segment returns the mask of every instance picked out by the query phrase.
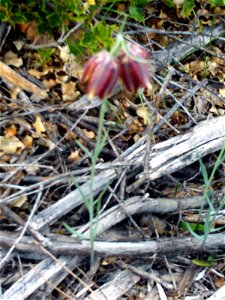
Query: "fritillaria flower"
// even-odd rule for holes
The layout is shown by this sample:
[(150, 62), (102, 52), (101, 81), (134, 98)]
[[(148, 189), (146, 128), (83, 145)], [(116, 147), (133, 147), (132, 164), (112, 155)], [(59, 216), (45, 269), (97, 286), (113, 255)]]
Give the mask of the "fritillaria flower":
[(97, 96), (100, 98), (104, 98), (108, 96), (111, 92), (114, 86), (118, 79), (119, 75), (119, 66), (117, 58), (112, 57), (109, 52), (105, 51), (101, 51), (90, 59), (87, 64), (84, 71), (83, 75), (81, 79), (81, 84), (87, 84), (87, 93), (89, 96), (89, 98), (94, 98), (92, 97)]
[(110, 94), (119, 77), (120, 77), (123, 83), (128, 91), (134, 93), (141, 87), (146, 87), (151, 90), (151, 79), (149, 69), (149, 64), (150, 58), (148, 53), (145, 49), (138, 45), (130, 42), (126, 43), (120, 39), (114, 48), (114, 56), (106, 51), (101, 51), (89, 60), (85, 68), (84, 73), (81, 79), (81, 84), (87, 84), (87, 93), (90, 99), (97, 95), (100, 98), (105, 98)]
[(143, 48), (133, 43), (127, 43), (126, 48), (121, 49), (119, 56), (118, 56), (120, 68), (120, 76), (124, 85), (128, 91), (133, 92), (137, 91), (141, 87), (146, 87), (150, 90), (152, 86), (151, 83), (151, 79), (149, 69), (149, 64), (150, 58), (148, 52)]

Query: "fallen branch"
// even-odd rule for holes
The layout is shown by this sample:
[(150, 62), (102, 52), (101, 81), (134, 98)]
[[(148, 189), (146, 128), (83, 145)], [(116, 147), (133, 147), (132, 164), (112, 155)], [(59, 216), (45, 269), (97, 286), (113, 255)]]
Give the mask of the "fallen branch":
[(128, 270), (123, 270), (125, 271), (119, 271), (115, 272), (112, 280), (104, 284), (100, 288), (93, 292), (87, 297), (86, 296), (85, 300), (116, 300), (118, 299), (128, 291), (132, 288), (132, 286), (136, 284), (141, 278), (142, 277)]
[[(25, 298), (30, 295), (43, 284), (43, 276), (46, 282), (51, 279), (54, 286), (61, 282), (68, 273), (64, 268), (65, 264), (70, 269), (74, 269), (81, 261), (81, 257), (77, 256), (73, 254), (72, 258), (69, 256), (59, 256), (58, 262), (47, 258), (38, 264), (18, 281), (9, 288), (4, 295), (5, 299), (19, 299), (23, 297)], [(188, 209), (189, 208), (196, 208), (201, 206), (202, 202), (202, 197), (197, 196), (192, 198), (178, 199), (167, 199), (169, 198), (154, 199), (137, 196), (126, 200), (124, 203), (124, 209), (131, 215), (140, 212), (159, 212), (163, 213)], [(101, 214), (98, 219), (97, 235), (98, 235), (104, 232), (109, 228), (119, 223), (127, 217), (126, 213), (121, 210), (121, 205), (116, 205)], [(25, 253), (30, 253), (26, 251), (32, 246), (32, 253), (43, 253), (40, 245), (33, 243), (33, 239), (26, 239), (30, 237), (24, 237), (25, 244), (23, 245)], [(83, 226), (83, 227), (80, 231), (88, 237), (90, 233), (90, 226), (88, 224)], [(72, 238), (71, 237), (67, 237), (67, 241)], [(35, 280), (37, 276), (40, 280)], [(93, 224), (97, 221), (93, 220)], [(6, 239), (4, 243), (7, 243)], [(42, 277), (39, 275), (42, 274)]]
[[(131, 242), (110, 242), (94, 241), (94, 249), (95, 255), (103, 257), (113, 257), (141, 256), (157, 254), (162, 255), (173, 255), (175, 252), (189, 254), (199, 252), (214, 252), (225, 248), (225, 237), (224, 233), (212, 234), (208, 236), (204, 243), (202, 240), (192, 237), (166, 238), (159, 238), (153, 241)], [(72, 242), (61, 242), (57, 239), (52, 238), (50, 241), (49, 251), (55, 255), (75, 255), (90, 255), (92, 250), (91, 242), (87, 240), (83, 240)], [(14, 245), (17, 251), (35, 252), (40, 253), (40, 247), (34, 244), (33, 238), (23, 237), (20, 242), (15, 245), (16, 237), (11, 237), (9, 232), (6, 233), (1, 231), (0, 234), (0, 246), (9, 248)]]
[(39, 99), (42, 99), (47, 97), (47, 90), (45, 90), (41, 89), (30, 81), (26, 79), (22, 76), (16, 72), (11, 68), (7, 65), (1, 61), (0, 62), (0, 77), (17, 87), (21, 88), (23, 90), (34, 93)]
[[(32, 294), (36, 290), (45, 282), (51, 279), (53, 286), (55, 286), (63, 280), (68, 273), (64, 268), (65, 265), (68, 269), (73, 269), (80, 264), (82, 258), (77, 255), (74, 256), (74, 253), (78, 254), (77, 250), (72, 250), (72, 257), (67, 255), (60, 256), (57, 261), (47, 258), (38, 264), (5, 292), (4, 297), (8, 300), (18, 298), (25, 298)], [(202, 197), (196, 196), (191, 198), (181, 199), (166, 199), (166, 202), (161, 199), (148, 199), (150, 198), (136, 196), (126, 200), (124, 203), (124, 209), (131, 215), (136, 213), (153, 212), (158, 212), (163, 213), (200, 207), (202, 203)], [(101, 234), (109, 228), (119, 223), (127, 217), (125, 211), (122, 211), (120, 206), (116, 205), (101, 214), (98, 219), (97, 234)], [(34, 243), (34, 240), (28, 237), (24, 237), (24, 244), (17, 244), (22, 247), (21, 251), (28, 251), (24, 253), (29, 253), (29, 246), (32, 253), (42, 253), (42, 246)], [(1, 235), (3, 244), (8, 247), (10, 246), (9, 234), (5, 234), (7, 239), (3, 240), (4, 233)], [(90, 232), (89, 226), (85, 225), (80, 231), (88, 237)], [(76, 244), (80, 245), (80, 241), (78, 242), (75, 238), (70, 237), (63, 238), (72, 241)], [(90, 245), (90, 241), (85, 241), (88, 248)], [(156, 245), (154, 240), (152, 245)], [(96, 220), (92, 221), (94, 225)], [(172, 238), (169, 242), (172, 244)]]
[(160, 62), (164, 66), (170, 64), (174, 62), (178, 62), (182, 60), (191, 54), (198, 50), (206, 47), (210, 43), (224, 35), (225, 35), (225, 22), (222, 22), (212, 29), (213, 28), (209, 26), (197, 34), (194, 31), (192, 35), (182, 39), (182, 44), (180, 41), (173, 43), (166, 48), (160, 51), (156, 51), (154, 54), (154, 59)]
[[(225, 142), (225, 116), (220, 117), (202, 122), (196, 126), (188, 133), (182, 136), (177, 136), (166, 141), (155, 145), (152, 149), (149, 158), (150, 171), (148, 175), (148, 179), (153, 180), (174, 172), (179, 170), (205, 156), (206, 155), (222, 149)], [(33, 218), (32, 227), (37, 230), (55, 222), (58, 219), (84, 202), (82, 196), (89, 198), (90, 190), (90, 183), (87, 182), (74, 191), (61, 199), (50, 207), (41, 212)], [(96, 176), (93, 181), (93, 194), (95, 196), (120, 175), (124, 169), (123, 163), (116, 159), (115, 162), (96, 165), (99, 170), (102, 166), (103, 171)], [(143, 162), (145, 151), (145, 147), (144, 138), (142, 140), (123, 153), (125, 160), (140, 166)], [(128, 187), (128, 191), (132, 191), (133, 187)], [(83, 195), (81, 195), (79, 189), (82, 190)], [(104, 170), (108, 166), (109, 170)]]

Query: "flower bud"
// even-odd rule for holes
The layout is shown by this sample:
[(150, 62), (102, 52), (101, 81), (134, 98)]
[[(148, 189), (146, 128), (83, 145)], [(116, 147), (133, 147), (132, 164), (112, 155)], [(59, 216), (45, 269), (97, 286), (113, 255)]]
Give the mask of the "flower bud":
[(87, 92), (90, 98), (94, 98), (92, 97), (97, 96), (100, 98), (104, 98), (108, 96), (111, 92), (119, 76), (119, 67), (117, 59), (113, 58), (107, 51), (102, 51), (91, 58), (88, 62), (85, 68), (83, 75), (81, 79), (81, 84), (87, 84)]
[(146, 87), (150, 90), (152, 86), (151, 83), (151, 79), (148, 65), (150, 58), (148, 52), (143, 48), (137, 45), (132, 43), (127, 43), (127, 49), (122, 49), (118, 57), (119, 61), (120, 69), (120, 76), (127, 90), (133, 93), (133, 92), (137, 91), (138, 88), (142, 87)]

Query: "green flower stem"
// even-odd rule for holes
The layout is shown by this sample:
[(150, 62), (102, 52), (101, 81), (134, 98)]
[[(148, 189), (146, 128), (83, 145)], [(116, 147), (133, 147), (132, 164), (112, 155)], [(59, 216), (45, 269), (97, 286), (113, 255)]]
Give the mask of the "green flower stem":
[(117, 36), (114, 44), (110, 51), (110, 55), (113, 56), (117, 56), (119, 51), (122, 46), (123, 48), (124, 42), (124, 40), (121, 33), (120, 32)]
[(123, 20), (122, 24), (120, 28), (120, 32), (117, 36), (114, 44), (110, 52), (111, 56), (117, 56), (120, 49), (121, 48), (122, 48), (125, 42), (124, 41), (124, 37), (123, 39), (122, 33), (124, 29), (127, 19), (127, 15), (126, 14)]

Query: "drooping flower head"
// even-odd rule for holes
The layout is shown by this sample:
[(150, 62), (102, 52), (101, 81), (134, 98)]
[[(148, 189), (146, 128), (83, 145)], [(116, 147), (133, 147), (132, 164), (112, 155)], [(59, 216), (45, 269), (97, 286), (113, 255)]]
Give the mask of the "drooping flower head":
[(117, 58), (112, 57), (108, 51), (102, 51), (92, 57), (88, 62), (85, 68), (83, 75), (81, 79), (81, 84), (87, 84), (87, 93), (89, 96), (89, 98), (94, 98), (92, 97), (97, 96), (100, 98), (104, 98), (108, 96), (111, 92), (119, 76), (119, 66)]
[(118, 56), (120, 68), (120, 77), (127, 90), (133, 93), (133, 92), (137, 91), (138, 88), (142, 87), (146, 87), (151, 90), (151, 78), (149, 70), (149, 65), (150, 57), (148, 53), (145, 49), (140, 46), (130, 42), (128, 42), (126, 48), (121, 49), (119, 56)]
[(151, 79), (149, 69), (149, 64), (150, 58), (148, 52), (142, 47), (136, 44), (129, 42), (125, 44), (120, 36), (119, 42), (113, 51), (114, 56), (104, 50), (93, 56), (87, 63), (81, 80), (81, 84), (87, 84), (87, 93), (90, 99), (97, 95), (100, 98), (104, 98), (110, 95), (111, 92), (119, 77), (120, 77), (123, 83), (128, 91), (134, 93), (141, 87), (145, 87), (151, 90)]

